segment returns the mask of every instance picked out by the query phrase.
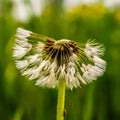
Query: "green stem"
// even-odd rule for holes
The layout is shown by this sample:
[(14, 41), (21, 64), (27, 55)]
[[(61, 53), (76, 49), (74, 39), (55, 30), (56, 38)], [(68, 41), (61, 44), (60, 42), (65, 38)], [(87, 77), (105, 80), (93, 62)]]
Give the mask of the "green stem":
[(65, 95), (65, 79), (60, 79), (59, 82), (58, 95), (57, 108), (57, 120), (64, 120), (64, 109)]

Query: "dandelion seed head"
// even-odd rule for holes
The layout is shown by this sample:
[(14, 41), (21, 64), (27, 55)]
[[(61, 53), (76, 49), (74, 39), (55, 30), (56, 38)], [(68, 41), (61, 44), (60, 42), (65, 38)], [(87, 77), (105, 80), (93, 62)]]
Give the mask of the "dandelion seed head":
[[(89, 41), (86, 45), (81, 45), (73, 41), (65, 39), (57, 40), (48, 37), (47, 36), (45, 41), (41, 41), (40, 39), (40, 35), (37, 34), (27, 30), (21, 29), (23, 28), (18, 28), (17, 31), (16, 35), (15, 44), (13, 48), (13, 57), (15, 58), (15, 62), (16, 66), (21, 72), (23, 76), (27, 76), (30, 80), (35, 80), (37, 85), (45, 87), (55, 88), (58, 84), (60, 79), (65, 79), (66, 81), (66, 86), (71, 89), (76, 88), (82, 85), (82, 84), (86, 84), (92, 81), (97, 79), (98, 77), (103, 75), (104, 72), (106, 67), (106, 63), (101, 57), (104, 53), (104, 49), (102, 45), (100, 45), (97, 43)], [(35, 39), (33, 42), (33, 38)]]

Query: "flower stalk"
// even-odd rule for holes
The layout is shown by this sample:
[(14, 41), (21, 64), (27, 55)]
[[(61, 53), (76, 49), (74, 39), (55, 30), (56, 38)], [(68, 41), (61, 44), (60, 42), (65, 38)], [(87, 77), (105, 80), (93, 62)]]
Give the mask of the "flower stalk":
[(65, 81), (66, 83), (65, 79), (62, 78), (61, 80), (60, 78), (58, 90), (58, 95), (57, 108), (57, 114), (56, 119), (59, 120), (64, 120), (64, 111), (65, 97)]

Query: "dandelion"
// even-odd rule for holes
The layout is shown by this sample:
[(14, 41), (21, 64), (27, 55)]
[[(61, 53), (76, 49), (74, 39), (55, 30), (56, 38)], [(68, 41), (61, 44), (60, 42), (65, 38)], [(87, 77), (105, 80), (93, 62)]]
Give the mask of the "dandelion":
[[(86, 84), (92, 81), (97, 79), (98, 77), (103, 75), (104, 71), (105, 71), (106, 63), (105, 61), (100, 58), (104, 54), (104, 50), (103, 46), (98, 44), (93, 41), (89, 41), (85, 44), (79, 44), (71, 40), (64, 39), (60, 40), (56, 40), (52, 38), (34, 33), (30, 31), (22, 29), (23, 28), (18, 28), (17, 30), (13, 54), (14, 59), (15, 57), (15, 62), (16, 66), (21, 72), (23, 76), (27, 76), (30, 80), (34, 80), (36, 81), (36, 85), (53, 88), (58, 87), (59, 90), (58, 95), (58, 104), (57, 111), (58, 115), (57, 120), (62, 120), (63, 118), (63, 112), (59, 111), (63, 111), (64, 105), (64, 101), (65, 87), (72, 89), (81, 86), (82, 84)], [(62, 119), (58, 119), (60, 115)], [(62, 103), (61, 101), (60, 99), (62, 99)]]

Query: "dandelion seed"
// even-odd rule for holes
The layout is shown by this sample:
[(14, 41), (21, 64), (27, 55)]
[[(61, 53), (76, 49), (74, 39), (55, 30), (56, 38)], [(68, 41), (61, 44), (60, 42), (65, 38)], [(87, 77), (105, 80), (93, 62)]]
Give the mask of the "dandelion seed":
[(77, 44), (76, 42), (69, 40), (65, 39), (59, 40), (58, 41), (52, 38), (37, 34), (27, 30), (21, 29), (23, 28), (18, 28), (17, 31), (16, 35), (15, 44), (13, 48), (14, 49), (13, 53), (13, 57), (15, 58), (16, 67), (20, 70), (23, 76), (28, 76), (30, 80), (36, 79), (36, 85), (42, 86), (45, 87), (49, 87), (53, 88), (57, 86), (59, 82), (58, 81), (63, 77), (66, 81), (66, 86), (71, 89), (74, 87), (76, 88), (82, 84), (86, 84), (92, 81), (97, 79), (97, 77), (102, 76), (105, 70), (106, 66), (106, 62), (100, 58), (104, 53), (104, 49), (103, 46), (98, 44), (93, 41), (89, 42), (88, 41), (86, 45)]

